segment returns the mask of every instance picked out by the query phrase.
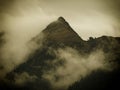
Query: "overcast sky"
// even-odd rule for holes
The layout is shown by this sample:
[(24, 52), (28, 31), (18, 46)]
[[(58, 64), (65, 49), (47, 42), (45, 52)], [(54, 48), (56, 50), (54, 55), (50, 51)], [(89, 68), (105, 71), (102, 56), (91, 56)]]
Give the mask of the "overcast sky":
[[(40, 34), (39, 33), (49, 24), (54, 21), (57, 20), (58, 17), (63, 16), (66, 20), (79, 35), (81, 37), (86, 40), (90, 37), (99, 37), (103, 35), (114, 36), (120, 36), (120, 0), (0, 0), (0, 33), (4, 30), (5, 34), (3, 38), (5, 42), (0, 48), (0, 79), (4, 77), (4, 76), (15, 68), (22, 63), (26, 62), (26, 61), (31, 53), (33, 53), (36, 49), (41, 47), (42, 46), (42, 42), (44, 35)], [(85, 72), (85, 77), (87, 74), (86, 72), (95, 70), (99, 68), (104, 67), (105, 61), (104, 63), (100, 60), (98, 59), (104, 54), (98, 53), (100, 52), (95, 52), (95, 54), (90, 55), (90, 59), (88, 56), (88, 62), (87, 64), (85, 61), (85, 65), (83, 61), (78, 62), (80, 57), (77, 53), (76, 51), (69, 49), (64, 51), (62, 49), (59, 56), (60, 60), (64, 58), (67, 63), (65, 64), (66, 68), (61, 69), (61, 68), (55, 71), (53, 71), (52, 75), (54, 75), (54, 73), (59, 76), (59, 70), (61, 70), (61, 72), (67, 72), (64, 74), (66, 78), (66, 76), (69, 75), (67, 80), (65, 82), (69, 81), (68, 83), (74, 83), (70, 81), (68, 80), (76, 80), (76, 76), (78, 73), (77, 80), (79, 75), (84, 77), (84, 70)], [(39, 34), (40, 38), (39, 45), (36, 45), (34, 42), (28, 43), (32, 38), (38, 35)], [(70, 74), (77, 68), (81, 68), (83, 72), (82, 76), (80, 71), (74, 74)], [(98, 62), (93, 62), (89, 61), (90, 60), (95, 58), (95, 60), (97, 56), (98, 60)], [(95, 67), (94, 64), (92, 68), (91, 67), (91, 63), (95, 63)], [(87, 68), (87, 69), (83, 66), (89, 66)], [(30, 75), (25, 73), (25, 75), (29, 76)], [(81, 62), (84, 65), (80, 65)], [(63, 82), (60, 81), (62, 84), (63, 86)], [(75, 56), (76, 57), (71, 57), (71, 56)], [(62, 73), (60, 76), (63, 75)], [(71, 66), (70, 68), (68, 67)], [(54, 77), (53, 78), (55, 81)], [(73, 79), (70, 78), (72, 77)], [(55, 83), (58, 84), (60, 83)]]
[[(76, 32), (85, 39), (86, 39), (90, 36), (97, 36), (106, 35), (119, 36), (120, 34), (118, 33), (119, 21), (120, 16), (119, 9), (120, 11), (119, 5), (120, 7), (120, 1), (118, 0), (45, 0), (41, 6), (46, 12), (56, 14), (54, 15), (60, 16), (60, 15), (64, 17), (69, 22)], [(117, 30), (115, 30), (116, 28)]]
[[(4, 13), (11, 14), (9, 15), (13, 16), (12, 20), (15, 19), (15, 22), (22, 22), (18, 24), (22, 24), (26, 20), (28, 21), (29, 19), (29, 23), (27, 22), (26, 23), (31, 26), (31, 24), (30, 22), (35, 22), (40, 23), (41, 27), (42, 27), (41, 29), (45, 28), (48, 24), (56, 19), (60, 16), (63, 16), (70, 24), (77, 33), (84, 39), (88, 39), (89, 36), (98, 37), (103, 35), (116, 36), (120, 36), (119, 28), (120, 24), (120, 12), (119, 14), (120, 8), (120, 1), (118, 0), (0, 0), (0, 8), (2, 13)], [(2, 20), (3, 16), (4, 18), (8, 23), (8, 17), (7, 15), (7, 19), (4, 14), (3, 15)], [(42, 22), (38, 22), (39, 19)], [(38, 32), (37, 30), (36, 34)], [(25, 15), (20, 15), (23, 14)], [(17, 16), (17, 20), (16, 18)]]

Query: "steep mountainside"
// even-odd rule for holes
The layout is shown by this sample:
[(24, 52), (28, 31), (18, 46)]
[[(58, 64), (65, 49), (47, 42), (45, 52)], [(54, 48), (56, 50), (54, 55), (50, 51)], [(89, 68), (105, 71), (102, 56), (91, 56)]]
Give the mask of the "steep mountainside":
[[(114, 56), (108, 57), (110, 58), (114, 57), (115, 58), (111, 59), (111, 62), (114, 61), (118, 63), (119, 63), (120, 56), (119, 58), (120, 52), (120, 38), (118, 37), (113, 37), (103, 36), (98, 38), (94, 38), (90, 37), (91, 38), (87, 41), (82, 40), (82, 39), (70, 26), (63, 17), (59, 17), (55, 22), (53, 22), (46, 27), (42, 32), (44, 36), (43, 43), (42, 47), (38, 48), (28, 59), (27, 62), (24, 63), (19, 66), (13, 71), (7, 75), (7, 79), (9, 79), (13, 86), (12, 86), (8, 88), (13, 88), (14, 86), (14, 89), (27, 90), (25, 89), (32, 90), (52, 90), (50, 83), (49, 83), (45, 80), (42, 79), (42, 76), (43, 70), (47, 70), (57, 68), (57, 66), (63, 65), (64, 62), (60, 61), (59, 63), (55, 64), (49, 64), (46, 62), (51, 62), (56, 59), (57, 59), (55, 50), (59, 49), (60, 48), (64, 49), (64, 48), (68, 47), (72, 48), (76, 50), (82, 55), (89, 55), (89, 54), (97, 49), (101, 49), (106, 53), (112, 53), (110, 54)], [(37, 78), (37, 80), (33, 82), (28, 82), (23, 86), (18, 87), (13, 84), (15, 80), (14, 81), (14, 76), (15, 78), (16, 74), (20, 74), (24, 72), (26, 72), (30, 74), (31, 75), (35, 75)], [(71, 86), (70, 90), (84, 90), (84, 89), (79, 88), (78, 86), (81, 84), (82, 85), (81, 83), (74, 84), (76, 85)], [(39, 37), (40, 33), (38, 36), (33, 39), (36, 43), (40, 41), (36, 41), (36, 40), (40, 40)], [(90, 78), (87, 83), (88, 84), (84, 84), (84, 88), (85, 87), (93, 81), (94, 83), (94, 80), (90, 81), (89, 82)], [(99, 85), (95, 87), (99, 88), (101, 86)], [(73, 87), (78, 87), (78, 88), (76, 89)], [(85, 90), (90, 90), (88, 89), (90, 88), (86, 89)], [(3, 89), (6, 87), (2, 87)], [(95, 74), (96, 76), (96, 73)]]
[(45, 35), (45, 43), (46, 41), (45, 45), (48, 44), (51, 46), (55, 46), (56, 44), (56, 46), (65, 45), (73, 47), (78, 47), (77, 44), (81, 44), (85, 42), (81, 39), (82, 38), (78, 36), (78, 35), (70, 26), (65, 20), (63, 17), (59, 17), (57, 21), (54, 22), (47, 26), (45, 30), (43, 30), (43, 34)]

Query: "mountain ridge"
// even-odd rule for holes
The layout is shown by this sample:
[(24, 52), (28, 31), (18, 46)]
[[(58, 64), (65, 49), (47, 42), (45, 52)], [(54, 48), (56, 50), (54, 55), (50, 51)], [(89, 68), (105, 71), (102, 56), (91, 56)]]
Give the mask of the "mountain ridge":
[[(49, 24), (41, 33), (45, 36), (43, 40), (43, 45), (42, 47), (37, 49), (28, 59), (27, 62), (24, 63), (18, 66), (17, 68), (7, 75), (7, 78), (13, 81), (10, 82), (14, 82), (14, 78), (17, 73), (19, 74), (23, 72), (26, 72), (30, 74), (31, 75), (35, 75), (39, 78), (36, 79), (38, 80), (33, 83), (27, 83), (25, 86), (21, 87), (23, 90), (26, 88), (29, 90), (53, 90), (48, 82), (43, 80), (42, 77), (43, 70), (50, 70), (51, 68), (54, 69), (58, 65), (50, 65), (45, 62), (51, 62), (56, 59), (57, 59), (54, 51), (58, 49), (63, 49), (67, 47), (69, 47), (78, 51), (80, 55), (88, 55), (92, 52), (98, 49), (102, 49), (105, 53), (112, 53), (112, 55), (115, 55), (114, 60), (112, 61), (117, 62), (120, 64), (119, 58), (120, 50), (120, 37), (112, 37), (104, 36), (96, 38), (89, 37), (91, 38), (87, 41), (82, 40), (82, 38), (73, 30), (69, 24), (63, 17), (59, 17), (57, 20)], [(35, 42), (39, 45), (38, 41), (40, 40), (39, 37), (34, 37)], [(63, 62), (61, 62), (57, 64), (62, 66)], [(15, 89), (18, 90), (20, 87), (17, 86), (14, 87), (18, 87)], [(72, 89), (69, 90), (74, 90), (74, 84), (72, 88)], [(89, 82), (85, 87), (90, 84)], [(114, 57), (112, 56), (108, 57), (110, 58)], [(40, 36), (41, 34), (37, 35)], [(39, 88), (34, 88), (37, 87)], [(77, 85), (78, 87), (78, 84)]]
[[(74, 31), (68, 23), (63, 17), (59, 17), (57, 20), (49, 24), (42, 32), (46, 37), (45, 37), (47, 41), (45, 42), (49, 42), (50, 41), (55, 43), (56, 42), (62, 43), (66, 45), (70, 45), (70, 44), (73, 45), (74, 43), (78, 43), (83, 42), (82, 38)], [(70, 43), (72, 42), (72, 44)]]

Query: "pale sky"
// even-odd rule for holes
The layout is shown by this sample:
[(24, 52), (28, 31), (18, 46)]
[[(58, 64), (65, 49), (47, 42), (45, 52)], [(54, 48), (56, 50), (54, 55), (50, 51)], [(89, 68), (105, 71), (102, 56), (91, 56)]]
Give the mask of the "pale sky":
[[(118, 0), (1, 0), (1, 6), (0, 8), (2, 13), (6, 13), (9, 15), (4, 15), (4, 17), (7, 23), (10, 19), (11, 20), (10, 23), (11, 26), (14, 26), (13, 22), (11, 25), (12, 20), (15, 23), (19, 23), (17, 27), (22, 27), (22, 26), (26, 28), (25, 25), (26, 25), (31, 28), (31, 25), (36, 28), (37, 27), (36, 24), (39, 25), (40, 23), (41, 27), (41, 30), (45, 28), (49, 23), (55, 20), (60, 16), (63, 16), (69, 23), (76, 32), (84, 39), (88, 39), (89, 36), (98, 37), (103, 35), (114, 36), (120, 36), (119, 28), (120, 24), (120, 12), (119, 14), (120, 7), (119, 9), (120, 1)], [(30, 28), (31, 31), (30, 34), (34, 32), (35, 33), (37, 34), (39, 30), (35, 31), (36, 30), (32, 31)], [(25, 32), (25, 33), (27, 32), (23, 29)]]
[[(47, 25), (56, 20), (57, 20), (58, 17), (63, 16), (69, 23), (72, 27), (79, 35), (81, 37), (85, 40), (92, 36), (93, 37), (99, 37), (103, 35), (114, 36), (120, 36), (120, 12), (119, 14), (120, 8), (120, 1), (118, 0), (0, 0), (0, 32), (2, 31), (6, 32), (3, 39), (7, 42), (3, 45), (1, 52), (0, 51), (2, 58), (0, 61), (0, 65), (5, 65), (5, 72), (2, 72), (3, 76), (8, 72), (12, 70), (16, 66), (24, 62), (29, 54), (33, 52), (38, 47), (34, 44), (30, 44), (31, 48), (27, 46), (29, 41), (34, 37), (38, 35), (42, 30), (46, 28)], [(41, 34), (40, 34), (42, 38), (43, 38)], [(42, 41), (43, 40), (39, 41), (42, 42)]]
[(91, 36), (96, 37), (98, 37), (102, 35), (119, 36), (120, 34), (118, 31), (120, 23), (118, 19), (120, 18), (118, 16), (120, 15), (119, 13), (120, 7), (119, 9), (120, 1), (118, 0), (45, 0), (40, 4), (42, 8), (45, 12), (52, 14), (55, 14), (57, 16), (63, 16), (70, 24), (73, 28), (82, 38), (86, 39)]

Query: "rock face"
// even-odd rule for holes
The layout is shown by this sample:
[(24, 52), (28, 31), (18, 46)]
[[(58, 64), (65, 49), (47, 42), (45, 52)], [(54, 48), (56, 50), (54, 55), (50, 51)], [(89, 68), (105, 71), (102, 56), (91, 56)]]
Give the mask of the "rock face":
[[(104, 36), (97, 38), (91, 38), (87, 41), (82, 40), (80, 36), (72, 29), (68, 23), (63, 17), (59, 17), (58, 20), (55, 21), (48, 25), (42, 32), (44, 36), (43, 42), (43, 46), (40, 48), (39, 48), (30, 56), (29, 57), (27, 61), (16, 68), (15, 70), (8, 74), (7, 78), (13, 82), (14, 82), (14, 77), (16, 76), (16, 72), (18, 74), (25, 72), (29, 73), (29, 75), (35, 75), (37, 78), (38, 79), (34, 82), (29, 82), (25, 85), (21, 87), (18, 87), (13, 85), (13, 88), (19, 90), (17, 89), (27, 90), (25, 89), (32, 90), (52, 90), (49, 83), (46, 81), (42, 79), (42, 76), (43, 70), (48, 70), (51, 68), (53, 68), (57, 66), (55, 65), (49, 65), (45, 62), (50, 62), (55, 59), (56, 59), (56, 56), (54, 50), (61, 48), (64, 49), (65, 47), (69, 47), (74, 49), (78, 51), (79, 53), (83, 55), (87, 55), (91, 52), (99, 48), (100, 49), (107, 53), (112, 53), (112, 55), (115, 55), (114, 60), (115, 61), (118, 63), (119, 63), (120, 56), (119, 58), (120, 52), (120, 38), (118, 37), (112, 37)], [(37, 43), (40, 39), (39, 38), (40, 34), (33, 39), (39, 46), (39, 43)], [(75, 84), (73, 87), (71, 86), (70, 90), (78, 90), (81, 88), (74, 89)], [(63, 62), (61, 62), (57, 65), (62, 65)], [(79, 86), (79, 83), (77, 83), (77, 86)], [(98, 84), (98, 88), (100, 87)], [(86, 86), (83, 87), (87, 87), (87, 84)], [(90, 82), (86, 83), (89, 84), (89, 83)], [(36, 77), (31, 77), (34, 78)], [(85, 89), (80, 89), (83, 90)], [(11, 86), (10, 88), (12, 88)], [(88, 90), (87, 88), (86, 90)]]
[(63, 17), (59, 17), (57, 21), (54, 22), (47, 26), (48, 27), (44, 30), (43, 31), (44, 35), (45, 33), (46, 38), (46, 42), (51, 43), (55, 43), (53, 44), (57, 43), (66, 45), (71, 46), (69, 45), (73, 46), (77, 43), (82, 43), (83, 41), (78, 35), (70, 26)]

